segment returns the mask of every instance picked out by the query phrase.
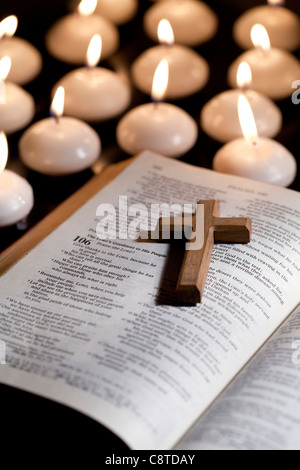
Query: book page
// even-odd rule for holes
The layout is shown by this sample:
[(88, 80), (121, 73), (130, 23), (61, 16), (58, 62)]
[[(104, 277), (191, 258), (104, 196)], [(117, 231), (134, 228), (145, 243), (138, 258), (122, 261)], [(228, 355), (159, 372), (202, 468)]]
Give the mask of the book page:
[(227, 390), (199, 423), (186, 437), (179, 445), (179, 449), (216, 450), (300, 450), (300, 406), (300, 308), (281, 328), (263, 349), (243, 371), (231, 387)]
[[(299, 194), (278, 188), (197, 168), (146, 152), (108, 186), (86, 204), (5, 275), (1, 279), (1, 323), (0, 338), (6, 349), (6, 365), (0, 367), (0, 381), (39, 394), (82, 411), (108, 427), (134, 449), (165, 449), (173, 447), (275, 330), (295, 308), (299, 301), (300, 231)], [(128, 207), (142, 203), (149, 208), (153, 204), (189, 204), (200, 199), (217, 199), (221, 201), (221, 215), (225, 217), (243, 216), (253, 218), (253, 235), (250, 245), (218, 245), (214, 249), (203, 302), (195, 307), (181, 307), (176, 304), (174, 293), (184, 251), (168, 243), (139, 242), (129, 239), (123, 228), (116, 240), (99, 240), (96, 231), (103, 221), (103, 204), (115, 204), (120, 228), (134, 223), (129, 210), (124, 211), (124, 197), (128, 197)]]

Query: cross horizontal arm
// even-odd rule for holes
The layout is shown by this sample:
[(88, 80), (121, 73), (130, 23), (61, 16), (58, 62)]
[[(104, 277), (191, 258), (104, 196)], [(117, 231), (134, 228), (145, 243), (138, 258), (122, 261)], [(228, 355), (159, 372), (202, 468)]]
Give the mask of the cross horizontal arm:
[(247, 218), (223, 218), (213, 217), (213, 221), (214, 239), (215, 243), (249, 243), (251, 236), (251, 220)]

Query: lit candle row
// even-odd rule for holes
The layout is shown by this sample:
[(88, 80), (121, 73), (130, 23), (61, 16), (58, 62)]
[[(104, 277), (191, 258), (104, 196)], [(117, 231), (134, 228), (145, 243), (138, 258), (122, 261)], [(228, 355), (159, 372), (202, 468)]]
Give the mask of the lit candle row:
[[(251, 91), (242, 89), (231, 91), (228, 95), (217, 98), (204, 109), (202, 115), (202, 123), (207, 130), (212, 128), (220, 140), (229, 141), (215, 156), (213, 166), (215, 171), (246, 177), (280, 186), (288, 186), (294, 181), (297, 170), (297, 165), (295, 159), (288, 150), (279, 143), (267, 137), (259, 137), (255, 120), (247, 96), (249, 96), (255, 108), (264, 135), (276, 135), (280, 130), (282, 119), (280, 111), (270, 99)], [(136, 154), (146, 149), (171, 157), (178, 157), (190, 150), (196, 142), (198, 133), (195, 123), (183, 110), (172, 105), (156, 102), (163, 97), (167, 84), (168, 62), (164, 59), (157, 69), (154, 79), (152, 96), (155, 102), (151, 104), (141, 106), (130, 111), (119, 123), (117, 129), (117, 140), (120, 147), (129, 154)], [(221, 103), (221, 110), (215, 110), (215, 103)], [(156, 82), (162, 86), (157, 94)], [(232, 138), (241, 135), (245, 136), (230, 140), (232, 133)], [(249, 69), (246, 63), (241, 68)], [(223, 126), (227, 118), (227, 128)], [(238, 122), (234, 118), (238, 113)], [(214, 119), (218, 123), (213, 127)], [(221, 113), (223, 119), (219, 119)]]
[[(115, 52), (119, 44), (118, 30), (109, 20), (94, 14), (98, 7), (97, 0), (82, 0), (75, 14), (62, 18), (50, 30), (47, 36), (47, 49), (57, 58), (73, 64), (86, 62), (87, 67), (76, 70), (61, 79), (53, 91), (52, 117), (39, 122), (27, 130), (20, 141), (20, 155), (23, 162), (32, 170), (51, 175), (62, 175), (77, 172), (89, 167), (99, 158), (101, 151), (101, 140), (92, 128), (75, 117), (89, 122), (106, 120), (121, 114), (130, 105), (130, 87), (118, 74), (97, 66), (102, 51), (102, 58), (108, 57)], [(127, 154), (135, 154), (147, 148), (170, 157), (180, 157), (194, 146), (198, 137), (197, 123), (184, 111), (173, 105), (161, 102), (165, 98), (177, 99), (197, 92), (205, 86), (209, 77), (209, 64), (191, 48), (173, 43), (179, 42), (193, 46), (211, 39), (217, 31), (217, 19), (211, 9), (201, 2), (193, 0), (166, 0), (150, 8), (144, 19), (145, 30), (149, 36), (161, 43), (142, 54), (134, 63), (132, 69), (133, 81), (137, 88), (152, 96), (154, 103), (146, 104), (132, 110), (118, 123), (116, 135), (118, 144)], [(274, 103), (266, 97), (246, 88), (244, 79), (238, 85), (239, 89), (226, 92), (208, 103), (201, 113), (201, 123), (204, 130), (216, 140), (226, 142), (240, 135), (242, 128), (245, 137), (229, 143), (215, 156), (214, 170), (233, 173), (285, 186), (289, 185), (295, 177), (296, 165), (294, 158), (280, 144), (257, 135), (272, 137), (279, 132), (282, 121), (281, 113)], [(272, 48), (265, 31), (261, 25), (253, 25), (251, 37), (257, 48), (243, 54), (231, 67), (228, 75), (231, 86), (235, 87), (241, 61), (248, 62), (252, 71), (251, 88), (261, 91), (275, 99), (285, 98), (291, 94), (291, 83), (300, 73), (300, 62), (292, 55), (282, 50)], [(0, 101), (5, 112), (0, 115), (0, 128), (9, 133), (26, 126), (34, 117), (34, 102), (32, 97), (19, 87), (5, 80), (10, 74), (17, 80), (17, 67), (12, 68), (10, 57), (4, 57), (0, 63)], [(17, 27), (16, 17), (10, 17), (0, 23), (0, 46), (11, 52), (16, 64), (20, 64), (19, 43), (14, 34)], [(18, 77), (19, 83), (26, 83), (40, 72), (42, 61), (38, 54), (33, 53), (29, 46), (28, 57), (35, 57), (34, 73), (30, 76)], [(241, 108), (247, 108), (246, 114), (255, 129), (249, 136), (245, 133)], [(136, 1), (123, 2), (131, 6), (131, 16), (136, 10)], [(201, 19), (202, 28), (192, 28), (193, 22)], [(250, 115), (248, 102), (246, 98), (250, 100), (255, 116)], [(103, 32), (103, 38), (96, 33), (89, 43), (92, 32)], [(223, 126), (220, 115), (225, 123), (231, 122), (230, 127)], [(256, 39), (257, 30), (265, 39)], [(109, 11), (109, 5), (103, 2), (102, 7)], [(259, 134), (256, 129), (256, 119), (259, 126)], [(66, 114), (73, 117), (63, 117), (64, 109)], [(166, 16), (172, 21), (172, 28)], [(245, 158), (240, 158), (241, 151)]]
[[(102, 54), (103, 59), (108, 57), (115, 52), (119, 44), (119, 33), (114, 23), (118, 25), (130, 20), (137, 13), (137, 0), (115, 0), (103, 0), (99, 3), (95, 0), (82, 0), (74, 13), (58, 21), (50, 30), (47, 35), (46, 42), (49, 52), (58, 58), (70, 63), (83, 64), (85, 59), (86, 51), (89, 41), (94, 34), (101, 34), (104, 43)], [(18, 26), (18, 20), (16, 16), (12, 15), (0, 22), (0, 57), (9, 56), (13, 63), (8, 78), (11, 81), (20, 85), (25, 85), (37, 77), (42, 70), (43, 62), (41, 54), (34, 46), (24, 39), (14, 36)]]
[[(102, 58), (106, 59), (116, 52), (119, 45), (119, 34), (115, 24), (119, 24), (132, 18), (137, 10), (137, 0), (103, 0), (99, 2), (95, 0), (82, 0), (75, 12), (62, 18), (53, 25), (46, 37), (46, 44), (49, 52), (55, 57), (66, 62), (77, 65), (84, 64), (87, 47), (93, 35), (98, 34), (102, 37), (103, 43)], [(153, 40), (157, 41), (157, 30), (161, 19), (167, 19), (172, 24), (175, 43), (191, 46), (195, 46), (213, 38), (217, 31), (218, 25), (218, 20), (215, 14), (205, 3), (194, 0), (166, 0), (158, 2), (145, 13), (144, 22), (145, 31)], [(234, 27), (234, 37), (243, 48), (248, 49), (252, 48), (251, 35), (251, 29), (254, 24), (262, 24), (268, 31), (272, 47), (293, 50), (300, 46), (300, 21), (298, 16), (282, 6), (282, 0), (268, 0), (269, 5), (255, 8), (248, 11), (237, 21)], [(42, 66), (42, 59), (40, 54), (32, 45), (20, 38), (13, 38), (17, 25), (17, 18), (12, 16), (4, 20), (0, 25), (0, 56), (9, 55), (12, 59), (13, 65), (9, 79), (20, 84), (27, 83), (37, 76)]]
[[(213, 38), (217, 31), (218, 25), (218, 20), (215, 14), (205, 3), (195, 0), (166, 0), (162, 1), (157, 1), (146, 13), (144, 19), (144, 28), (149, 37), (155, 41), (157, 40), (156, 31), (160, 20), (164, 18), (168, 19), (171, 23), (174, 30), (176, 43), (194, 46), (201, 44)], [(295, 13), (284, 7), (285, 0), (267, 0), (267, 5), (258, 6), (247, 11), (238, 19), (234, 25), (233, 32), (234, 39), (241, 48), (246, 50), (252, 48), (251, 35), (251, 29), (256, 24), (261, 24), (265, 27), (269, 34), (272, 46), (273, 47), (292, 51), (298, 49), (300, 45), (300, 19)]]
[[(66, 101), (65, 114), (91, 122), (106, 120), (121, 114), (130, 104), (130, 87), (123, 77), (107, 69), (96, 67), (100, 57), (102, 46), (102, 40), (97, 34), (90, 43), (86, 57), (87, 68), (74, 71), (63, 77), (56, 87), (63, 86), (66, 90)], [(132, 69), (134, 81), (137, 87), (150, 94), (154, 72), (160, 60), (164, 57), (168, 60), (170, 71), (170, 78), (165, 98), (178, 98), (194, 93), (206, 84), (209, 74), (209, 67), (205, 60), (189, 48), (174, 45), (172, 28), (168, 20), (162, 20), (159, 25), (160, 36), (163, 41), (170, 42), (169, 46), (158, 46), (147, 51), (135, 62)], [(243, 58), (250, 59), (254, 76), (251, 86), (254, 90), (261, 91), (270, 96), (284, 97), (291, 94), (290, 85), (296, 75), (300, 73), (300, 62), (289, 54), (281, 50), (269, 49), (269, 43), (266, 31), (257, 24), (253, 29), (254, 42), (258, 43), (258, 48), (245, 54), (234, 63), (229, 72), (229, 76), (233, 86), (235, 85), (238, 68)], [(5, 132), (10, 133), (23, 127), (32, 119), (34, 106), (32, 97), (11, 84), (8, 84), (7, 96), (15, 100), (9, 99), (2, 115), (3, 122), (1, 127)], [(0, 79), (4, 80), (9, 73), (1, 68), (0, 73)], [(21, 104), (16, 111), (12, 102)], [(205, 113), (207, 117), (204, 121), (205, 128), (207, 119), (210, 120), (209, 113)], [(274, 66), (277, 72), (273, 78)], [(260, 34), (255, 35), (256, 31)]]

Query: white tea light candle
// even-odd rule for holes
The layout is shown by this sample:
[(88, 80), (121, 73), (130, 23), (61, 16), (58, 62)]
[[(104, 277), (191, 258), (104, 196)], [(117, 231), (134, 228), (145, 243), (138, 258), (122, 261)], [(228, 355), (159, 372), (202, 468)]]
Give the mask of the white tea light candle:
[(96, 9), (96, 13), (106, 18), (115, 24), (118, 25), (124, 24), (128, 22), (136, 15), (138, 8), (138, 0), (100, 0), (97, 5)]
[(0, 81), (1, 85), (0, 94), (0, 128), (7, 134), (11, 134), (27, 126), (32, 120), (35, 114), (35, 105), (33, 97), (26, 91), (16, 84), (5, 81), (9, 73), (11, 65), (11, 59), (8, 57), (3, 57), (0, 61)]
[(10, 170), (5, 170), (5, 168), (8, 156), (8, 149), (7, 140), (4, 132), (0, 132), (0, 137), (0, 226), (1, 228), (10, 226), (15, 224), (26, 218), (31, 211), (34, 205), (34, 197), (32, 187), (26, 180)]
[(89, 46), (86, 59), (87, 67), (78, 69), (69, 73), (62, 78), (55, 87), (53, 91), (62, 86), (65, 90), (65, 115), (72, 116), (90, 122), (97, 122), (107, 120), (120, 115), (124, 110), (128, 108), (131, 100), (131, 93), (129, 85), (122, 76), (108, 69), (97, 67), (100, 58), (102, 46), (102, 41), (100, 35), (95, 35), (92, 39)]
[(159, 102), (164, 96), (168, 81), (168, 61), (162, 60), (158, 67), (154, 76), (152, 96), (155, 102), (142, 105), (132, 110), (124, 116), (117, 126), (117, 140), (120, 147), (131, 156), (145, 150), (150, 150), (171, 157), (180, 157), (194, 146), (197, 140), (198, 134), (198, 130), (196, 122), (183, 110), (171, 104)]
[(35, 171), (48, 175), (55, 176), (73, 174), (81, 171), (93, 165), (99, 158), (101, 151), (101, 142), (97, 133), (87, 124), (77, 119), (63, 116), (64, 91), (63, 88), (59, 88), (54, 98), (51, 108), (53, 117), (37, 122), (26, 131), (20, 140), (19, 145), (20, 157), (24, 164)]
[(252, 74), (252, 89), (268, 96), (272, 99), (277, 100), (284, 99), (290, 97), (292, 93), (291, 86), (296, 77), (300, 77), (300, 62), (295, 56), (284, 50), (271, 47), (268, 35), (266, 29), (261, 25), (255, 25), (252, 29), (252, 40), (256, 47), (244, 53), (236, 59), (229, 69), (228, 74), (228, 80), (231, 87), (235, 89), (237, 85), (236, 78), (238, 68), (241, 62), (247, 62), (251, 68)]
[(42, 57), (40, 53), (34, 46), (24, 39), (14, 36), (18, 25), (18, 20), (16, 16), (12, 15), (4, 19), (0, 24), (0, 57), (9, 56), (12, 61), (12, 66), (8, 76), (9, 81), (22, 85), (29, 83), (39, 75), (42, 69), (43, 63)]
[(216, 34), (218, 27), (218, 18), (211, 8), (203, 2), (195, 0), (164, 0), (153, 5), (146, 13), (144, 17), (144, 28), (146, 33), (153, 41), (157, 42), (157, 30), (159, 23), (162, 19), (166, 19), (171, 23), (174, 33), (176, 43), (193, 47), (211, 40)]
[(239, 67), (237, 75), (237, 79), (238, 89), (228, 90), (216, 96), (205, 105), (202, 110), (200, 119), (202, 128), (209, 136), (218, 141), (224, 143), (242, 136), (242, 132), (238, 112), (238, 100), (241, 93), (246, 96), (251, 106), (253, 112), (259, 135), (270, 138), (276, 136), (282, 128), (282, 114), (279, 108), (273, 101), (263, 94), (251, 90), (252, 73), (248, 63), (242, 62)]
[(218, 172), (241, 176), (279, 186), (286, 187), (292, 184), (296, 176), (297, 170), (297, 164), (294, 157), (286, 148), (276, 141), (262, 137), (258, 137), (257, 129), (252, 111), (249, 103), (246, 97), (241, 95), (239, 99), (239, 113), (241, 122), (241, 126), (245, 137), (236, 139), (228, 143), (217, 152), (214, 158), (213, 165), (213, 169)]
[(268, 33), (272, 47), (293, 51), (299, 48), (300, 44), (300, 19), (298, 15), (292, 11), (284, 7), (284, 0), (268, 0), (268, 4), (255, 7), (247, 11), (235, 22), (233, 30), (233, 35), (236, 42), (241, 48), (246, 50), (252, 48), (251, 33), (252, 27), (256, 24), (260, 24), (264, 26)]
[(51, 27), (46, 36), (46, 45), (49, 53), (59, 60), (75, 65), (84, 65), (87, 51), (90, 41), (95, 34), (99, 34), (102, 38), (103, 43), (102, 54), (102, 58), (106, 59), (115, 53), (119, 45), (119, 32), (115, 25), (105, 18), (94, 14), (97, 4), (97, 0), (82, 0), (75, 12), (64, 17), (59, 20)]
[(151, 94), (152, 84), (155, 71), (161, 60), (165, 58), (168, 62), (169, 66), (169, 82), (165, 97), (167, 99), (179, 99), (194, 94), (202, 89), (208, 82), (210, 70), (207, 61), (192, 49), (182, 45), (174, 44), (174, 34), (170, 22), (164, 19), (159, 22), (158, 34), (160, 45), (148, 49), (137, 58), (132, 67), (132, 75), (134, 83), (139, 90), (149, 95)]

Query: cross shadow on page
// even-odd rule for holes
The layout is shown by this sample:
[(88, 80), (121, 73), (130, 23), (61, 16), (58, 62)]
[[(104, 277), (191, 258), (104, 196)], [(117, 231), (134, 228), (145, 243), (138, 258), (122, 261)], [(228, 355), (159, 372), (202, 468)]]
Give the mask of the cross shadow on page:
[[(165, 306), (183, 306), (184, 304), (178, 300), (176, 293), (176, 287), (184, 258), (186, 241), (182, 240), (173, 240), (165, 242), (168, 244), (167, 256), (165, 260), (165, 264), (157, 294), (155, 301), (156, 305)], [(145, 243), (149, 245), (149, 243), (158, 243), (152, 240), (137, 239), (139, 243)]]

